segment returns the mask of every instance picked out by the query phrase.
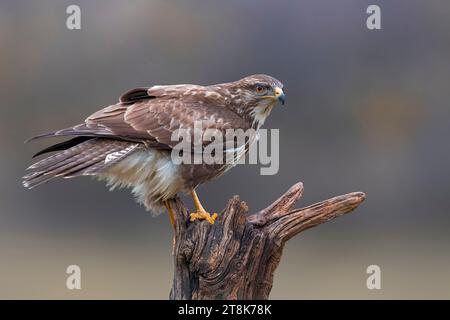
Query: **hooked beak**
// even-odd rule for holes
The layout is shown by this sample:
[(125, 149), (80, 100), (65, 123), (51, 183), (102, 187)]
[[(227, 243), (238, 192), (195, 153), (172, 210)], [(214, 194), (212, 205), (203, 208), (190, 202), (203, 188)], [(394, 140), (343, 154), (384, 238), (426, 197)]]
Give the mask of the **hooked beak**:
[(285, 103), (285, 94), (281, 88), (277, 87), (276, 87), (274, 91), (275, 95), (275, 98), (282, 103), (283, 106)]

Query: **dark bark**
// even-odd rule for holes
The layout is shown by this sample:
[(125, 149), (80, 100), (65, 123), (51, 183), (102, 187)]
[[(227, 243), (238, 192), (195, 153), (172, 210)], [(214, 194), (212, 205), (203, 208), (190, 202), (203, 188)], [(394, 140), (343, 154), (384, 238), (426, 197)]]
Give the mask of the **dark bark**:
[(236, 196), (229, 200), (227, 208), (220, 214), (213, 226), (206, 221), (189, 222), (187, 209), (180, 200), (175, 200), (171, 206), (176, 211), (174, 259), (175, 267), (173, 285), (170, 295), (170, 299), (268, 299), (272, 286), (274, 272), (279, 263), (285, 242), (302, 231), (352, 211), (364, 200), (365, 196), (361, 191), (339, 196), (299, 209), (292, 209), (303, 192), (303, 183), (298, 183), (290, 188), (286, 193), (268, 207), (254, 214), (247, 215), (248, 207)]

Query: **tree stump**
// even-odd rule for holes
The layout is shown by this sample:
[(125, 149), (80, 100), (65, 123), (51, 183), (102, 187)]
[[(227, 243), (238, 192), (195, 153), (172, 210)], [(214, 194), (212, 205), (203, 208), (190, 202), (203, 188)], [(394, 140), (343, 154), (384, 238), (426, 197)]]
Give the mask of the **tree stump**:
[(366, 198), (363, 192), (355, 192), (339, 196), (299, 209), (291, 209), (303, 193), (303, 183), (297, 183), (268, 207), (254, 214), (247, 215), (248, 206), (236, 196), (229, 200), (227, 207), (218, 217), (213, 226), (206, 221), (189, 222), (189, 213), (180, 199), (172, 201), (172, 207), (177, 214), (175, 225), (175, 244), (173, 253), (175, 266), (173, 284), (169, 298), (178, 300), (185, 299), (268, 299), (272, 287), (274, 271), (279, 264), (285, 242), (300, 232), (352, 211)]

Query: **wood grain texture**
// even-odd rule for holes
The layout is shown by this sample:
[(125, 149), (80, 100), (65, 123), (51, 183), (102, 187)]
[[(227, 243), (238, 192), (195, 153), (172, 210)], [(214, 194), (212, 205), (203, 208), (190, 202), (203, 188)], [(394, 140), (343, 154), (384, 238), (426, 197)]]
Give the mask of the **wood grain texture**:
[(227, 207), (219, 216), (214, 226), (205, 221), (189, 222), (187, 209), (179, 199), (172, 201), (172, 208), (176, 211), (174, 259), (175, 266), (173, 284), (170, 299), (268, 299), (272, 287), (274, 272), (280, 261), (284, 245), (289, 239), (302, 231), (352, 211), (366, 198), (363, 192), (355, 192), (339, 196), (299, 209), (292, 209), (303, 193), (303, 183), (297, 183), (278, 199), (266, 208), (254, 214), (248, 215), (248, 206), (236, 196), (229, 200)]

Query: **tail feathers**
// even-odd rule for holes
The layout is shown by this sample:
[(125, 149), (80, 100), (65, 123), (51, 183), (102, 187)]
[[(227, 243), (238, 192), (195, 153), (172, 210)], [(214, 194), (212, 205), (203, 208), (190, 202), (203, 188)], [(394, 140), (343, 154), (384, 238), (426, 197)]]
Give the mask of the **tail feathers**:
[[(78, 144), (66, 150), (59, 152), (40, 161), (32, 165), (27, 169), (29, 173), (23, 177), (23, 185), (28, 188), (32, 188), (48, 181), (56, 177), (62, 177), (69, 178), (82, 175), (94, 175), (109, 166), (124, 158), (136, 149), (141, 144), (132, 143), (124, 141), (100, 138), (94, 138)], [(59, 150), (57, 144), (54, 150)]]

